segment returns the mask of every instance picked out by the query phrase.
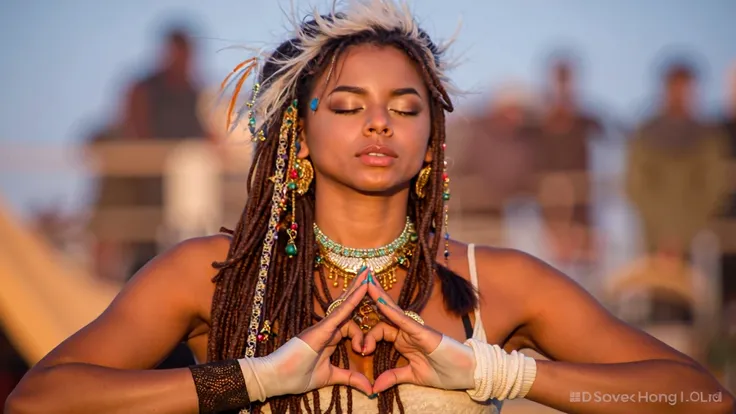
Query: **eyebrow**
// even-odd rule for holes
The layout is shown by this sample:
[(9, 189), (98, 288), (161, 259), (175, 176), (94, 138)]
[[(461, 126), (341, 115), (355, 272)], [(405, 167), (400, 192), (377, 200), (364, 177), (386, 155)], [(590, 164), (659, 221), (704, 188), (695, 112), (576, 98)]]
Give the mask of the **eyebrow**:
[[(334, 88), (329, 94), (330, 95), (339, 92), (345, 92), (364, 96), (368, 95), (368, 91), (364, 88), (353, 86), (345, 85), (341, 85)], [(392, 90), (390, 94), (391, 97), (395, 97), (412, 94), (421, 97), (419, 93), (416, 89), (411, 87), (401, 88)]]

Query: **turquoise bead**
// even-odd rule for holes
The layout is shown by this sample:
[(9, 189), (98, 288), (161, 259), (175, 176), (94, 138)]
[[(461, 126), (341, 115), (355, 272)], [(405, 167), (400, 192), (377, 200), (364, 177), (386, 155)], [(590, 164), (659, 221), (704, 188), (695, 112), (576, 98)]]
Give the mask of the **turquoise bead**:
[(292, 243), (288, 243), (285, 249), (286, 254), (290, 257), (292, 257), (296, 255), (297, 253), (297, 247)]

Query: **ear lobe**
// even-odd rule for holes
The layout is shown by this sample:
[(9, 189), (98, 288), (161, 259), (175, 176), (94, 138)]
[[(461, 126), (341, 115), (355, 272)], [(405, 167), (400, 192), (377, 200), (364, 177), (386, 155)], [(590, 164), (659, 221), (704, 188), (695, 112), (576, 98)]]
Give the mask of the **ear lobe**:
[(431, 146), (430, 145), (427, 149), (424, 160), (426, 163), (430, 163), (433, 159), (433, 147)]
[(297, 133), (298, 131), (297, 138), (299, 143), (298, 148), (299, 149), (296, 155), (297, 158), (304, 159), (309, 156), (309, 150), (307, 142), (303, 119), (299, 119), (297, 126)]

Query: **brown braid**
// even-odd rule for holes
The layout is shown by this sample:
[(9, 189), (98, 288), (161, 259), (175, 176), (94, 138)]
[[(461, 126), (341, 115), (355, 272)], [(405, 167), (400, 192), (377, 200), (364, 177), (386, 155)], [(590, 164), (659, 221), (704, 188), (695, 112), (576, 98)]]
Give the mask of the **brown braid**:
[[(445, 110), (453, 110), (451, 102), (422, 48), (399, 33), (382, 30), (371, 30), (331, 41), (309, 65), (297, 83), (298, 106), (302, 116), (317, 79), (334, 56), (340, 56), (348, 47), (367, 43), (395, 47), (403, 51), (416, 63), (431, 94), (431, 134), (428, 144), (432, 152), (432, 174), (428, 183), (426, 199), (419, 199), (412, 191), (409, 199), (408, 212), (417, 229), (418, 241), (398, 301), (400, 308), (419, 312), (425, 307), (432, 293), (436, 275), (440, 280), (446, 307), (460, 317), (477, 307), (477, 299), (471, 285), (463, 278), (438, 265), (435, 259), (439, 247), (443, 205), (442, 190), (445, 132)], [(258, 142), (249, 176), (248, 191), (249, 197), (241, 217), (232, 235), (232, 244), (226, 261), (212, 264), (221, 271), (214, 279), (216, 286), (213, 298), (208, 351), (210, 361), (244, 357), (247, 332), (264, 239), (266, 235), (273, 184), (269, 179), (276, 159), (281, 119), (266, 120), (265, 140)], [(277, 336), (256, 346), (256, 356), (268, 355), (320, 319), (313, 304), (318, 303), (323, 313), (332, 300), (324, 270), (319, 267), (315, 278), (314, 265), (317, 247), (311, 227), (314, 221), (314, 186), (303, 196), (297, 198), (295, 216), (300, 229), (295, 241), (298, 253), (296, 257), (288, 258), (284, 251), (288, 237), (281, 231), (274, 247), (265, 294), (263, 318), (271, 321)], [(311, 406), (306, 395), (273, 397), (267, 401), (272, 411), (301, 413), (304, 406), (307, 412), (322, 413), (318, 393), (315, 389), (311, 394)], [(268, 87), (269, 78), (278, 73), (278, 60), (295, 56), (299, 52), (297, 38), (280, 44), (260, 74), (261, 87)], [(374, 376), (396, 366), (400, 356), (389, 343), (379, 343), (374, 356)], [(393, 412), (394, 399), (400, 412), (404, 411), (398, 390), (394, 387), (379, 396), (379, 414)], [(325, 412), (352, 412), (352, 389), (347, 387), (348, 399), (345, 407), (340, 394), (341, 387), (333, 387), (331, 402)], [(348, 368), (348, 350), (345, 344), (337, 348), (330, 361), (337, 366)], [(304, 23), (304, 30), (314, 30), (314, 20)], [(252, 413), (260, 413), (263, 403), (254, 403)], [(422, 37), (429, 42), (431, 51), (437, 51), (423, 32)]]

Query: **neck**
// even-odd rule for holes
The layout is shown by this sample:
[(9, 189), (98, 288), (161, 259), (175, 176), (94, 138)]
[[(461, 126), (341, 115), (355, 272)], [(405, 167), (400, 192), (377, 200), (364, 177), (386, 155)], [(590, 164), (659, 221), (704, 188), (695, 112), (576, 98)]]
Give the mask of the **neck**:
[(409, 188), (391, 195), (368, 195), (345, 189), (339, 189), (331, 185), (320, 185), (316, 192), (315, 209), (315, 222), (326, 236), (345, 247), (362, 249), (379, 247), (390, 243), (400, 235), (405, 226), (406, 222)]

